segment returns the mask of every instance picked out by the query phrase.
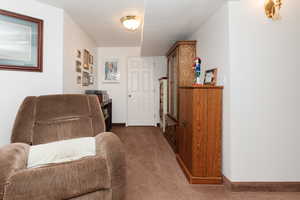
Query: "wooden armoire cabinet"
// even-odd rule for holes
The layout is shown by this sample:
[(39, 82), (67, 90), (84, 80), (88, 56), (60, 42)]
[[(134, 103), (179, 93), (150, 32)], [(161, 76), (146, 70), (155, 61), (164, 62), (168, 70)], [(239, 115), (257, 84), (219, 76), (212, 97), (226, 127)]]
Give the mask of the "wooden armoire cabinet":
[(194, 74), (192, 68), (194, 59), (196, 55), (196, 41), (177, 41), (173, 46), (167, 53), (168, 61), (168, 107), (167, 124), (166, 131), (165, 135), (168, 141), (175, 152), (177, 152), (177, 143), (176, 130), (179, 117), (180, 114), (178, 110), (179, 106), (179, 87), (186, 86), (192, 86), (194, 79)]
[(177, 159), (189, 182), (193, 184), (217, 184), (222, 183), (221, 161), (222, 137), (222, 95), (223, 87), (219, 86), (189, 86), (185, 87), (179, 87), (179, 119), (177, 129), (177, 149), (178, 147)]
[(192, 69), (193, 61), (196, 56), (196, 41), (177, 41), (167, 54), (168, 60), (168, 98), (169, 104), (168, 111), (168, 115), (175, 120), (178, 120), (178, 107), (179, 103), (178, 98), (178, 88), (185, 86), (192, 86), (194, 81), (194, 73)]

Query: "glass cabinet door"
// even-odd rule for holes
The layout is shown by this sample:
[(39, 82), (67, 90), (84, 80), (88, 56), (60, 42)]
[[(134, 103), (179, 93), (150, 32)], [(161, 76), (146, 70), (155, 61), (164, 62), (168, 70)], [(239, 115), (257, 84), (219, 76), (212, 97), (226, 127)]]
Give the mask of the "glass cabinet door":
[(170, 116), (177, 120), (178, 116), (178, 99), (177, 101), (178, 95), (178, 75), (177, 56), (177, 52), (175, 51), (169, 58), (168, 68), (169, 80), (169, 104), (168, 111)]

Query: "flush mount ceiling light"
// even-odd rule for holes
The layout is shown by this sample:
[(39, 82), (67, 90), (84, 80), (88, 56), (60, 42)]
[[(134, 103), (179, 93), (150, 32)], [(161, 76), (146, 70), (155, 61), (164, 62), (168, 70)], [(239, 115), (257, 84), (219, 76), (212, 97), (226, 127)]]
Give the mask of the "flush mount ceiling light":
[(121, 22), (126, 29), (131, 31), (135, 31), (139, 28), (140, 24), (140, 21), (138, 17), (136, 16), (126, 16), (122, 18), (121, 17)]
[(265, 12), (267, 17), (272, 19), (275, 20), (279, 20), (281, 18), (280, 15), (280, 10), (282, 6), (282, 0), (265, 0)]

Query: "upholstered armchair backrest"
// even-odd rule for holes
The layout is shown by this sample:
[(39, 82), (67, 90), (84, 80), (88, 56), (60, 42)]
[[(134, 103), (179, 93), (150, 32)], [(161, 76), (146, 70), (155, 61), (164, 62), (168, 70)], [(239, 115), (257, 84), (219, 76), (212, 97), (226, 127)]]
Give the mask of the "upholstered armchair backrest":
[(50, 96), (31, 97), (27, 97), (22, 104), (17, 115), (13, 129), (11, 140), (12, 143), (20, 142), (32, 145), (42, 144), (61, 140), (82, 137), (92, 137), (100, 133), (105, 131), (105, 126), (103, 114), (97, 96), (91, 95), (48, 95)]

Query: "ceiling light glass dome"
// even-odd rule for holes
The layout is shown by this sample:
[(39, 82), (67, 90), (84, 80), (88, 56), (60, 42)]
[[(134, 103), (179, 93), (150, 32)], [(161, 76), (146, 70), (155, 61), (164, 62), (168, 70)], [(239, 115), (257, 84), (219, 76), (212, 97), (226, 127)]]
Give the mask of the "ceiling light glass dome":
[(122, 18), (121, 17), (121, 21), (123, 25), (126, 29), (131, 31), (135, 31), (139, 28), (140, 24), (140, 21), (137, 16), (126, 16)]

